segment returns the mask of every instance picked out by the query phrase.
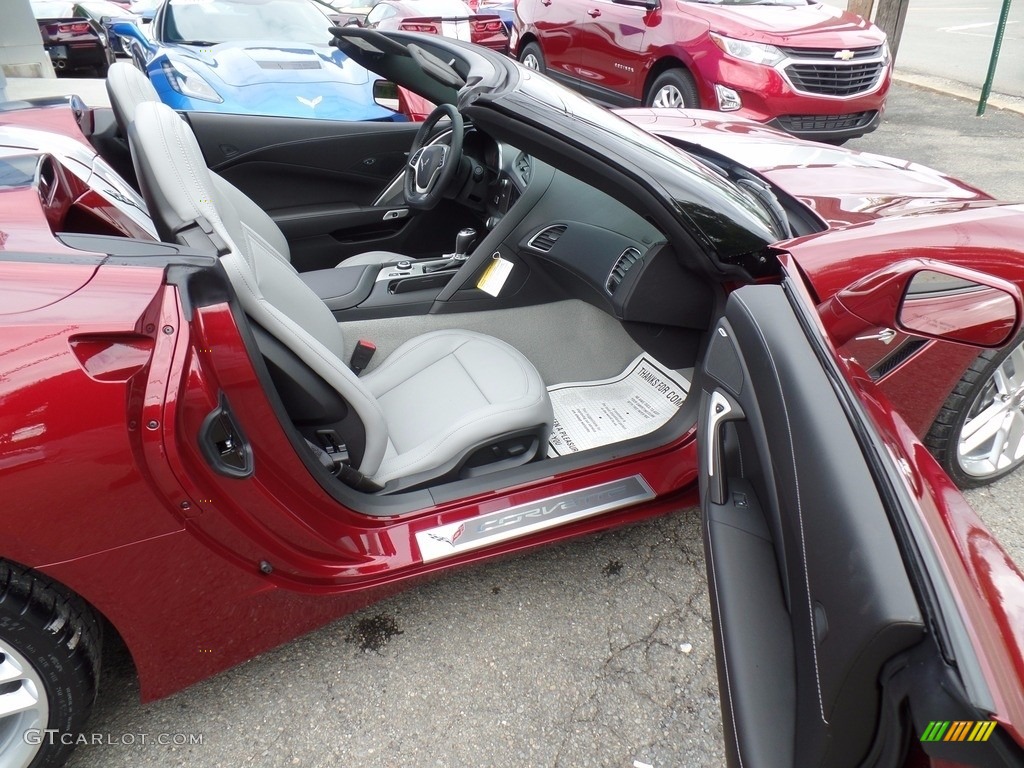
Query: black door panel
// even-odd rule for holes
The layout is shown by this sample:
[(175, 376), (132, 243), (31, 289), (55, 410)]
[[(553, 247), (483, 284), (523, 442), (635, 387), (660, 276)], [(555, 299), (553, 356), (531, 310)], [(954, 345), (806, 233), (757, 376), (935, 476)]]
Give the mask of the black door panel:
[[(922, 618), (884, 507), (850, 422), (783, 290), (780, 286), (748, 286), (730, 295), (725, 317), (714, 330), (703, 371), (702, 407), (699, 436), (706, 546), (729, 765), (760, 766), (857, 766), (876, 741), (881, 705), (879, 678), (884, 662), (919, 642), (924, 632)], [(712, 500), (717, 483), (722, 484), (721, 504)]]
[(451, 248), (456, 230), (469, 224), (462, 210), (447, 206), (430, 212), (429, 217), (384, 218), (389, 212), (403, 207), (400, 190), (380, 207), (375, 204), (404, 166), (418, 123), (366, 122), (358, 123), (194, 112), (187, 114), (209, 167), (236, 186), (279, 223), (290, 243), (292, 261), (300, 271), (332, 267), (350, 256), (372, 250), (386, 250), (410, 256), (436, 256)]

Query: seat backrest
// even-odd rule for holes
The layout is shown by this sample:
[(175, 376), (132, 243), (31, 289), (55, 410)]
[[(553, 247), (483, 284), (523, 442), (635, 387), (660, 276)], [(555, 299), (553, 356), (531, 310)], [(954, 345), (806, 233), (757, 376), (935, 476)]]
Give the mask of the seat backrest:
[(182, 242), (181, 233), (199, 221), (228, 249), (221, 261), (245, 313), (289, 349), (339, 393), (357, 413), (365, 429), (365, 450), (359, 469), (363, 474), (372, 475), (379, 467), (389, 443), (384, 416), (376, 400), (345, 364), (345, 345), (342, 331), (327, 307), (260, 231), (246, 220), (247, 208), (237, 206), (237, 195), (223, 195), (224, 188), (206, 166), (197, 141), (189, 126), (169, 107), (161, 103), (143, 103), (138, 105), (128, 133), (140, 186), (161, 238), (168, 242)]
[(136, 67), (124, 62), (116, 62), (109, 67), (106, 82), (106, 88), (115, 119), (120, 129), (121, 135), (127, 138), (129, 126), (134, 119), (136, 109), (139, 104), (150, 102), (159, 102), (160, 98), (149, 78)]
[[(117, 62), (110, 67), (106, 82), (108, 97), (122, 136), (128, 138), (128, 128), (134, 120), (136, 111), (139, 105), (147, 102), (160, 103), (160, 98), (149, 78), (135, 66), (122, 62)], [(211, 172), (211, 182), (219, 197), (227, 199), (238, 211), (242, 219), (272, 245), (277, 255), (286, 261), (290, 261), (290, 250), (286, 239), (272, 218), (240, 190), (218, 174)]]

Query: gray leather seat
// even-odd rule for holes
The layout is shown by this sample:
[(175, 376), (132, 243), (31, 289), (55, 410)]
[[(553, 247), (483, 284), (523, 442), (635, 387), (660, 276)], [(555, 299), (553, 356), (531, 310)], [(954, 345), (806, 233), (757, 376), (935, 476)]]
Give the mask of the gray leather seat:
[(446, 475), (476, 451), (507, 435), (531, 433), (536, 445), (511, 463), (523, 463), (544, 452), (553, 414), (546, 388), (535, 368), (519, 351), (499, 340), (469, 331), (447, 330), (423, 334), (404, 343), (375, 369), (359, 379), (345, 363), (347, 350), (342, 331), (332, 314), (281, 255), (276, 244), (252, 226), (232, 197), (219, 195), (193, 133), (174, 111), (161, 103), (139, 103), (129, 136), (142, 190), (161, 236), (166, 240), (182, 239), (194, 222), (206, 227), (211, 238), (223, 244), (222, 262), (246, 315), (278, 340), (341, 395), (359, 417), (365, 431), (365, 450), (358, 470), (374, 482), (389, 489), (417, 484)]
[[(117, 62), (110, 66), (106, 81), (106, 87), (112, 110), (122, 135), (127, 138), (128, 128), (134, 120), (138, 105), (149, 102), (160, 103), (160, 98), (149, 78), (136, 67), (124, 62)], [(212, 183), (219, 194), (231, 200), (247, 223), (273, 244), (278, 254), (289, 262), (291, 257), (288, 242), (273, 219), (235, 186), (211, 170)], [(406, 258), (400, 254), (388, 251), (370, 251), (349, 258), (335, 266), (358, 266), (377, 265), (381, 267), (395, 263)]]

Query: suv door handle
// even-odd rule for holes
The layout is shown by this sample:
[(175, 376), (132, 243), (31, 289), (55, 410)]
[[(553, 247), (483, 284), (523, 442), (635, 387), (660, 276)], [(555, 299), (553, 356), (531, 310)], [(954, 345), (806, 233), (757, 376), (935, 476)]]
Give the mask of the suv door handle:
[(588, 11), (587, 12), (587, 13), (590, 17), (595, 18), (601, 16), (601, 11), (598, 9), (592, 9)]
[(549, 6), (552, 4), (552, 0), (541, 0), (543, 6)]

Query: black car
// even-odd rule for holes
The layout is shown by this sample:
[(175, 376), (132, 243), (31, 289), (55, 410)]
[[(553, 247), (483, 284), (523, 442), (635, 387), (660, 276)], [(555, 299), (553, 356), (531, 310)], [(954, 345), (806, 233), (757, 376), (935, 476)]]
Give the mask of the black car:
[(52, 0), (34, 0), (29, 4), (38, 23), (43, 44), (58, 75), (67, 74), (84, 70), (92, 70), (97, 76), (105, 77), (110, 64), (115, 60), (108, 44), (107, 34), (99, 20), (92, 18), (82, 4)]

